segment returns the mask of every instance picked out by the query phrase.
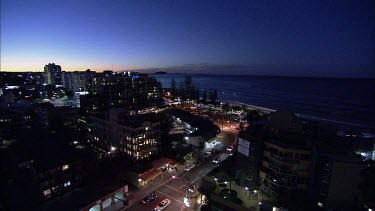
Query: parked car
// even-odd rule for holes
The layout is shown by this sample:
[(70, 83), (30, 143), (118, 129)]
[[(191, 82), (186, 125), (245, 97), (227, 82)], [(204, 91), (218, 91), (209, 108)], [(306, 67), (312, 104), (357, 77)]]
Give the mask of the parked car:
[(227, 149), (227, 151), (232, 152), (234, 148), (233, 146), (229, 146)]
[(206, 158), (210, 156), (211, 154), (211, 152), (207, 152), (204, 154), (204, 158)]
[(163, 210), (164, 209), (168, 206), (169, 206), (171, 202), (169, 199), (165, 199), (159, 203), (155, 208), (154, 210), (159, 211)]
[(214, 163), (218, 164), (221, 160), (221, 158), (220, 157), (216, 157), (213, 161), (213, 163)]
[(189, 192), (194, 192), (196, 190), (198, 186), (196, 185), (194, 185), (189, 188), (188, 189)]
[(154, 201), (157, 197), (157, 195), (155, 194), (151, 194), (149, 195), (143, 199), (141, 201), (142, 204), (148, 204), (152, 201)]
[(187, 164), (185, 167), (186, 172), (187, 171), (191, 171), (190, 170), (195, 167), (195, 164)]

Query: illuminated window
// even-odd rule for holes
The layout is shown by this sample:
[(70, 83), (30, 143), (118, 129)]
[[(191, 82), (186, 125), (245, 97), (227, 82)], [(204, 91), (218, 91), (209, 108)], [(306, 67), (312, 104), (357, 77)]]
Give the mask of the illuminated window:
[(46, 196), (51, 194), (51, 190), (50, 189), (46, 189), (48, 190), (43, 191), (43, 195)]
[(64, 165), (62, 168), (62, 170), (66, 170), (69, 169), (69, 165)]

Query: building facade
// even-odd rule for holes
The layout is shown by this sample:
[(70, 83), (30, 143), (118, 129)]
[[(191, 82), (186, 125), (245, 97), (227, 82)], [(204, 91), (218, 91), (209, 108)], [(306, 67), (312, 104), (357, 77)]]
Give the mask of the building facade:
[(285, 109), (281, 109), (271, 114), (269, 120), (269, 124), (267, 130), (267, 134), (264, 138), (263, 156), (259, 176), (262, 192), (267, 195), (279, 199), (283, 194), (293, 190), (298, 190), (307, 191), (310, 183), (311, 162), (312, 156), (311, 144), (304, 133), (301, 120), (296, 115)]
[(142, 74), (126, 72), (127, 73), (117, 73), (110, 71), (105, 71), (102, 73), (97, 73), (89, 80), (88, 89), (89, 95), (81, 96), (80, 103), (82, 110), (88, 113), (93, 113), (111, 108), (135, 106), (153, 106), (162, 105), (163, 101), (161, 84), (155, 78), (155, 77)]
[(264, 147), (262, 165), (259, 175), (261, 181), (261, 190), (268, 195), (279, 197), (280, 194), (293, 189), (308, 190), (309, 185), (311, 158), (311, 151), (301, 146), (300, 147), (282, 144), (273, 140), (264, 142)]
[(112, 109), (108, 112), (104, 112), (91, 118), (92, 122), (92, 127), (93, 139), (102, 146), (125, 155), (128, 158), (134, 161), (143, 160), (150, 160), (155, 158), (158, 154), (160, 146), (160, 119), (157, 114), (153, 113), (137, 115), (130, 115), (133, 114), (124, 109)]
[(311, 188), (314, 205), (322, 210), (333, 209), (340, 209), (344, 210), (351, 206), (358, 204), (359, 198), (359, 186), (362, 181), (361, 172), (363, 167), (360, 157), (348, 151), (348, 148), (338, 147), (338, 145), (324, 146), (325, 144), (321, 144), (318, 146), (314, 147), (313, 156), (313, 178)]
[(45, 83), (48, 85), (61, 85), (62, 83), (61, 70), (61, 66), (54, 63), (50, 63), (47, 65), (45, 65), (44, 69), (45, 79)]
[(85, 91), (86, 91), (86, 81), (84, 73), (82, 72), (74, 71), (76, 72), (67, 72), (63, 71), (62, 74), (62, 83), (63, 87), (74, 92)]

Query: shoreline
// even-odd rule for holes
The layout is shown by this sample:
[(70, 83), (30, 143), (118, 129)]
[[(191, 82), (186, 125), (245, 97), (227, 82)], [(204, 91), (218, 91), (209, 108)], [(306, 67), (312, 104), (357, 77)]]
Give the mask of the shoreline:
[[(353, 129), (369, 131), (374, 134), (375, 126), (365, 125), (357, 123), (354, 123), (337, 120), (328, 119), (320, 117), (313, 116), (302, 114), (295, 113), (293, 112), (296, 116), (302, 119), (310, 121), (320, 122), (331, 125), (332, 126), (343, 127), (346, 129)], [(269, 114), (278, 110), (262, 107), (244, 103), (239, 102), (235, 102), (231, 101), (233, 102), (229, 102), (228, 101), (229, 105), (236, 106), (246, 106), (247, 109), (252, 110), (256, 110), (266, 114)]]

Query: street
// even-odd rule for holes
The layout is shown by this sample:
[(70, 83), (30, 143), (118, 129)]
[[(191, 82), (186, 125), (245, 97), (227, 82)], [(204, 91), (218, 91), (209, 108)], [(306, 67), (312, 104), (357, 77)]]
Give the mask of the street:
[[(213, 159), (219, 156), (223, 162), (230, 154), (226, 151), (227, 147), (231, 145), (235, 142), (238, 131), (231, 127), (226, 127), (221, 135), (221, 144), (216, 147), (217, 151), (204, 160), (189, 171), (182, 170), (175, 174), (175, 179), (171, 176), (161, 183), (157, 184), (152, 184), (154, 186), (150, 192), (145, 194), (143, 197), (145, 197), (149, 194), (154, 193), (159, 197), (148, 204), (141, 204), (140, 202), (142, 198), (129, 198), (132, 202), (129, 207), (124, 208), (127, 210), (132, 210), (136, 211), (141, 210), (153, 210), (162, 200), (166, 199), (170, 199), (171, 203), (165, 210), (169, 210), (173, 211), (180, 210), (185, 210), (186, 206), (184, 202), (184, 197), (191, 198), (197, 190), (200, 184), (201, 178), (215, 168), (218, 164), (213, 163)], [(198, 158), (210, 149), (206, 149), (199, 152)], [(197, 187), (194, 192), (193, 192), (187, 190), (193, 186)]]

